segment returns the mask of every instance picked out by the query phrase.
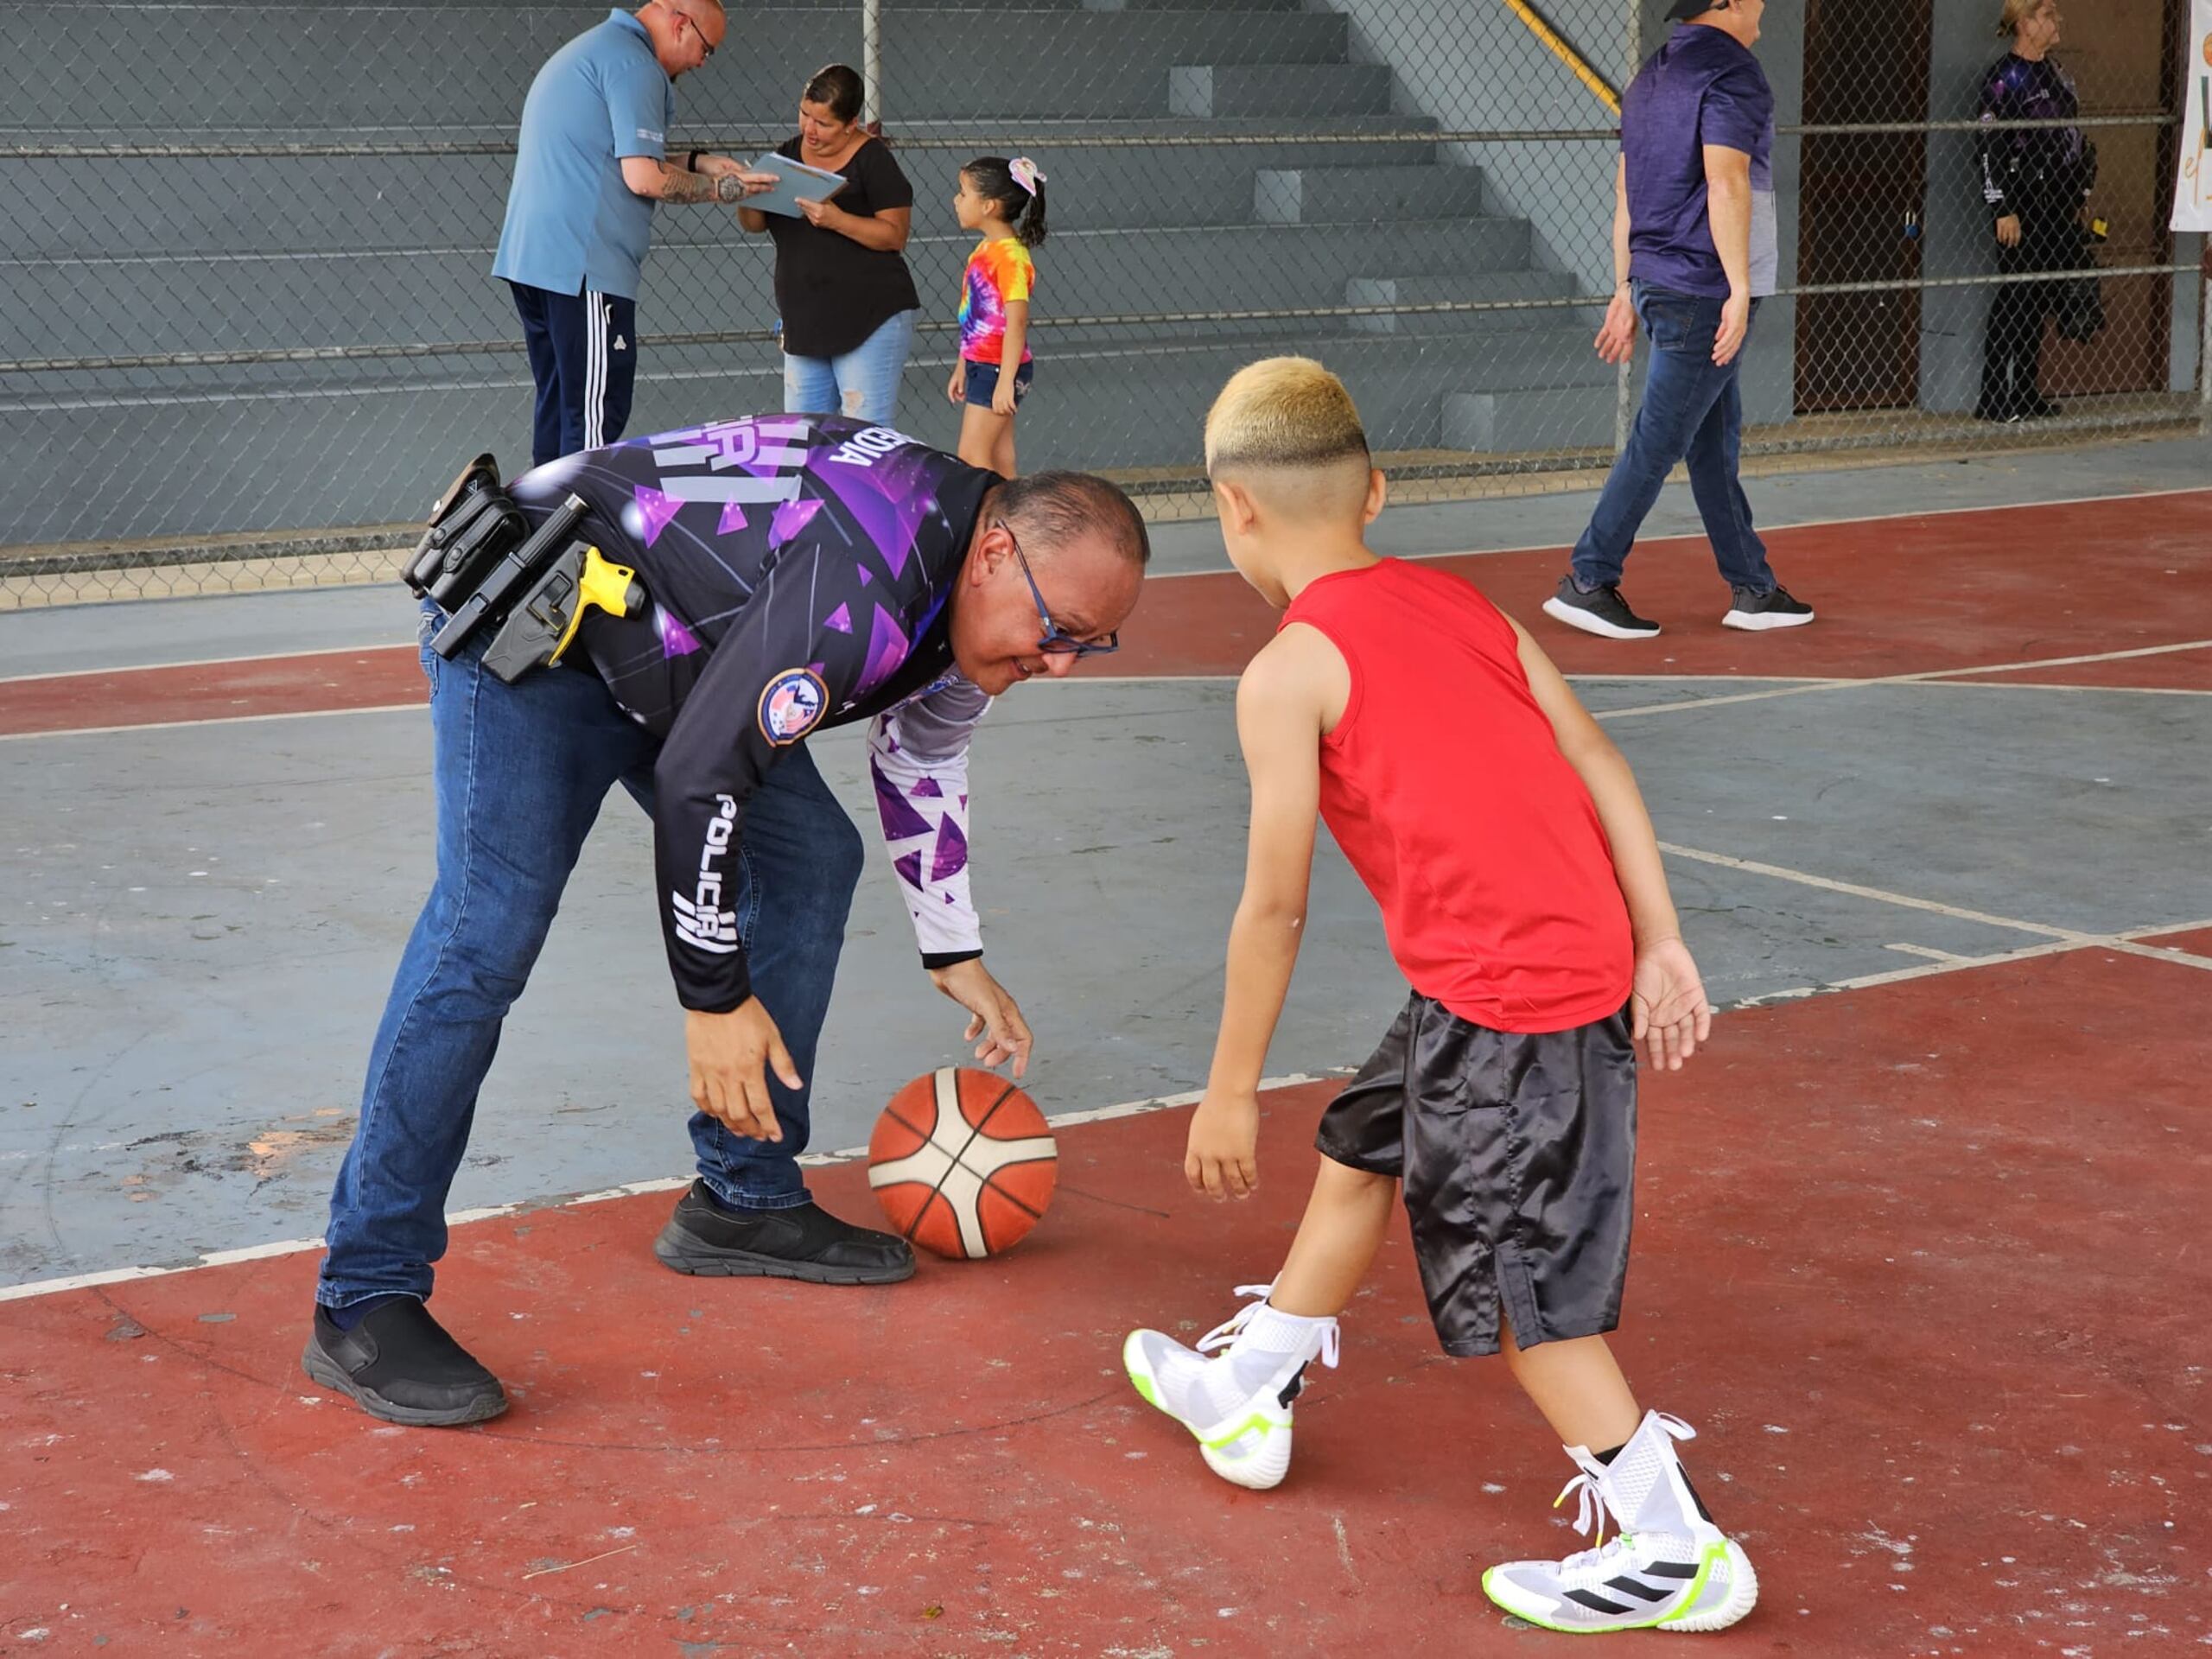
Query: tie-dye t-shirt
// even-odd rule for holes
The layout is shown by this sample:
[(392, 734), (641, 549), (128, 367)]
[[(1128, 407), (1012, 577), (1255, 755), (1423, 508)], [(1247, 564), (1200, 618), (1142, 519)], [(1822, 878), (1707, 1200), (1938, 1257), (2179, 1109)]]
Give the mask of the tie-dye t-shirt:
[[(1020, 240), (1011, 237), (981, 242), (966, 264), (959, 316), (962, 358), (966, 361), (996, 365), (1001, 363), (1007, 321), (1006, 304), (1030, 300), (1035, 282), (1035, 268), (1029, 250)], [(1029, 362), (1033, 355), (1026, 343), (1021, 361)]]
[(641, 580), (652, 602), (627, 617), (588, 611), (565, 663), (596, 670), (620, 706), (662, 741), (654, 772), (657, 881), (669, 962), (683, 1007), (722, 1013), (746, 1001), (752, 985), (737, 923), (733, 858), (750, 798), (783, 750), (821, 730), (866, 720), (878, 814), (925, 963), (939, 966), (980, 952), (980, 928), (967, 883), (967, 740), (991, 699), (956, 670), (947, 606), (993, 476), (887, 428), (841, 417), (766, 415), (646, 436), (563, 458), (517, 479), (511, 493), (534, 524), (573, 492), (592, 509), (581, 532)]

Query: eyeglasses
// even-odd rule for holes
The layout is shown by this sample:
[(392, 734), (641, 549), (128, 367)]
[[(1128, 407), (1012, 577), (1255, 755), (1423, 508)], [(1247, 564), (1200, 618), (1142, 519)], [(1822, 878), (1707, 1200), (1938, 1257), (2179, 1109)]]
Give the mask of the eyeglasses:
[(689, 26), (700, 48), (702, 66), (714, 56), (717, 48), (708, 41), (697, 21), (688, 14), (670, 5), (667, 9), (673, 12), (679, 21)]
[(1071, 655), (1079, 659), (1089, 656), (1109, 654), (1118, 650), (1118, 631), (1109, 632), (1100, 640), (1084, 640), (1063, 630), (1053, 621), (1030, 567), (1009, 525), (1002, 518), (995, 521), (998, 527), (1007, 531), (1019, 566), (1031, 591), (1044, 632), (1037, 646), (1041, 652), (1056, 655)]

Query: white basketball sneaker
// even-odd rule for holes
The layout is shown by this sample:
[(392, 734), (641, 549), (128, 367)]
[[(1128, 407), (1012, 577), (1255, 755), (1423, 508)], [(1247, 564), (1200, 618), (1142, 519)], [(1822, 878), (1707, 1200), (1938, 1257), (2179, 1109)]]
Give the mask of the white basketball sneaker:
[[(1611, 1464), (1601, 1464), (1584, 1447), (1564, 1448), (1582, 1471), (1562, 1490), (1559, 1502), (1577, 1492), (1580, 1503), (1577, 1526), (1599, 1546), (1554, 1561), (1516, 1561), (1491, 1568), (1483, 1577), (1484, 1590), (1497, 1605), (1522, 1619), (1554, 1630), (1584, 1633), (1649, 1628), (1686, 1632), (1717, 1631), (1734, 1624), (1751, 1611), (1758, 1593), (1756, 1576), (1745, 1552), (1707, 1519), (1682, 1472), (1672, 1441), (1694, 1438), (1694, 1431), (1677, 1418), (1650, 1411)], [(1608, 1510), (1624, 1530), (1609, 1542), (1601, 1537)]]
[(1224, 1478), (1248, 1489), (1266, 1490), (1281, 1483), (1288, 1470), (1292, 1446), (1293, 1402), (1303, 1387), (1303, 1370), (1317, 1357), (1328, 1367), (1338, 1363), (1338, 1332), (1335, 1319), (1285, 1315), (1266, 1301), (1271, 1285), (1237, 1287), (1236, 1294), (1257, 1299), (1200, 1340), (1194, 1351), (1154, 1330), (1137, 1330), (1124, 1341), (1123, 1360), (1131, 1381), (1147, 1401), (1182, 1424), (1197, 1439), (1206, 1465)]

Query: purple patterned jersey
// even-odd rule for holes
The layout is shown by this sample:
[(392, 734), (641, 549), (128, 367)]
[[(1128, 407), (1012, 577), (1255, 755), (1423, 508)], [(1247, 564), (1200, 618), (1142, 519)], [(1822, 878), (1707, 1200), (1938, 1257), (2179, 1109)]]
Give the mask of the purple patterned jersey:
[(953, 667), (947, 606), (985, 494), (998, 479), (889, 429), (846, 418), (764, 415), (640, 438), (563, 458), (524, 474), (511, 490), (534, 523), (573, 493), (594, 508), (583, 529), (611, 561), (635, 569), (652, 602), (629, 618), (588, 613), (570, 657), (587, 656), (622, 708), (664, 741), (655, 768), (656, 864), (668, 957), (683, 1006), (717, 1013), (735, 1007), (752, 994), (736, 922), (731, 852), (749, 798), (781, 752), (818, 729), (868, 718), (871, 766), (881, 824), (925, 960), (934, 964), (976, 953), (981, 934), (968, 887), (967, 747), (990, 700)]

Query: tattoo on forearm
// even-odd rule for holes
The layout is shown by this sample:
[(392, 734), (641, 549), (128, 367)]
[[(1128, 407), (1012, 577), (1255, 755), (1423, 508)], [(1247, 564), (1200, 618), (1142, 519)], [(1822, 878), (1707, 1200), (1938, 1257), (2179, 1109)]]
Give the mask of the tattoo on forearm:
[(742, 183), (734, 178), (718, 178), (687, 171), (664, 162), (659, 199), (666, 201), (691, 203), (710, 201), (734, 202), (743, 199)]

